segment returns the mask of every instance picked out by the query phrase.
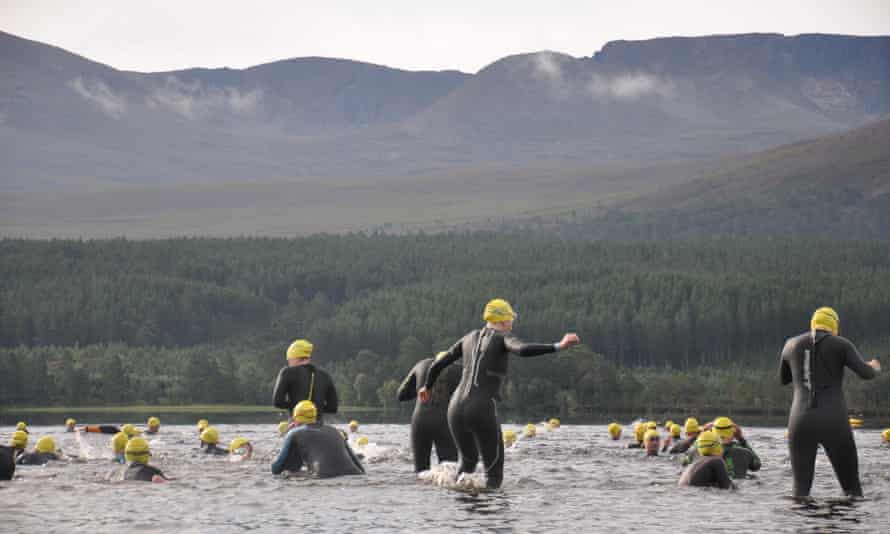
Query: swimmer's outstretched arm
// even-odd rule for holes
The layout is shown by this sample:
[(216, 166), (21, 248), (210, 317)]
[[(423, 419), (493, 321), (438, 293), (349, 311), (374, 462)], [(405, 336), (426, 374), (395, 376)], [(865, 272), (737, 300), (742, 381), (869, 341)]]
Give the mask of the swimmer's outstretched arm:
[(462, 338), (455, 343), (447, 352), (446, 355), (438, 359), (430, 366), (425, 384), (421, 389), (417, 391), (417, 395), (423, 403), (428, 402), (431, 395), (429, 390), (434, 384), (439, 375), (446, 367), (459, 359), (463, 357), (462, 348), (464, 339)]
[(785, 342), (780, 359), (780, 370), (779, 375), (781, 385), (786, 385), (792, 382), (792, 374), (788, 359), (792, 352), (791, 341), (790, 339)]
[(873, 359), (868, 362), (866, 362), (853, 343), (848, 341), (845, 353), (845, 365), (848, 367), (861, 378), (866, 380), (874, 378), (881, 369), (880, 363), (877, 359)]
[(504, 336), (504, 343), (507, 351), (521, 357), (530, 357), (543, 355), (566, 349), (580, 343), (580, 339), (575, 333), (566, 333), (560, 342), (550, 344), (530, 343), (525, 343), (517, 337), (513, 335)]

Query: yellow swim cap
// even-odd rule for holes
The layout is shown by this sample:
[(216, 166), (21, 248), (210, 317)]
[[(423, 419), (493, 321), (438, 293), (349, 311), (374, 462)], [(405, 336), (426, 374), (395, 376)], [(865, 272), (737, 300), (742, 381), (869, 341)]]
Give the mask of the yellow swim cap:
[(502, 299), (493, 299), (486, 304), (483, 314), (483, 321), (494, 323), (515, 320), (518, 316), (507, 301)]
[(228, 448), (229, 451), (231, 452), (239, 449), (250, 443), (250, 441), (243, 437), (235, 437), (231, 442)]
[(713, 424), (713, 429), (721, 439), (728, 439), (733, 437), (735, 426), (732, 420), (727, 417), (718, 417)]
[(286, 354), (287, 359), (305, 359), (310, 358), (314, 347), (312, 343), (304, 339), (297, 339), (289, 347)]
[(551, 418), (549, 422), (549, 425), (553, 428), (558, 428), (562, 425), (561, 424), (560, 420), (556, 418)]
[(292, 414), (295, 421), (302, 424), (313, 423), (317, 420), (317, 409), (314, 403), (308, 400), (302, 400), (294, 408)]
[(52, 437), (45, 436), (38, 439), (35, 448), (38, 453), (54, 453), (56, 448), (55, 443)]
[(718, 456), (722, 455), (722, 445), (716, 432), (710, 430), (701, 433), (698, 437), (695, 444), (699, 452), (703, 456)]
[(663, 424), (664, 428), (669, 430), (673, 422), (672, 420), (668, 420)]
[(197, 427), (201, 432), (209, 426), (209, 422), (205, 419), (202, 419), (197, 422)]
[(29, 437), (28, 433), (22, 430), (17, 430), (13, 435), (11, 442), (11, 446), (22, 449), (26, 448), (28, 443)]
[(16, 429), (19, 431), (23, 431), (27, 432), (27, 426), (25, 422), (18, 422), (16, 426)]
[(200, 436), (200, 441), (207, 444), (217, 444), (219, 441), (219, 435), (218, 431), (215, 427), (209, 426), (204, 430), (203, 430)]
[(131, 437), (141, 434), (142, 432), (131, 424), (125, 424), (120, 430)]
[(536, 426), (532, 423), (530, 423), (526, 425), (524, 433), (526, 437), (535, 437), (536, 435)]
[(822, 307), (815, 311), (811, 319), (811, 329), (827, 331), (834, 335), (838, 335), (839, 329), (839, 317), (836, 311), (829, 307)]
[(369, 444), (369, 439), (365, 436), (361, 436), (357, 441), (357, 445), (361, 447), (363, 447)]
[(279, 422), (278, 430), (280, 435), (282, 435), (287, 431), (289, 426), (289, 422), (285, 421), (284, 421), (280, 423)]
[(127, 442), (125, 449), (125, 455), (126, 461), (147, 464), (150, 454), (149, 445), (147, 440), (141, 437), (134, 437)]
[(883, 442), (888, 443), (890, 443), (890, 428), (888, 428), (883, 431), (881, 435), (882, 437)]
[(660, 440), (660, 435), (657, 430), (654, 430), (650, 429), (645, 432), (643, 441), (646, 442), (650, 441), (652, 439)]
[(616, 422), (613, 422), (608, 425), (607, 429), (609, 434), (614, 438), (618, 436), (622, 429), (621, 425)]
[(350, 429), (355, 430), (359, 427), (359, 424), (357, 420), (353, 420), (349, 421), (348, 425)]
[(115, 434), (111, 440), (111, 445), (114, 453), (121, 453), (125, 452), (126, 446), (129, 440), (129, 436), (125, 432), (120, 432)]
[(160, 422), (159, 418), (155, 417), (150, 417), (147, 422), (147, 426), (152, 427), (159, 426)]
[(680, 437), (681, 435), (681, 428), (679, 424), (674, 423), (670, 426), (670, 430), (672, 437)]
[(684, 430), (687, 435), (696, 433), (700, 431), (699, 423), (696, 418), (690, 417), (685, 421)]
[(71, 418), (68, 418), (66, 421), (66, 426), (72, 426), (76, 425), (76, 423), (75, 419)]
[(638, 442), (642, 442), (647, 429), (645, 424), (639, 422), (634, 425), (634, 432), (635, 438)]
[(517, 439), (516, 433), (512, 430), (507, 430), (503, 432), (503, 439), (505, 446), (511, 446)]

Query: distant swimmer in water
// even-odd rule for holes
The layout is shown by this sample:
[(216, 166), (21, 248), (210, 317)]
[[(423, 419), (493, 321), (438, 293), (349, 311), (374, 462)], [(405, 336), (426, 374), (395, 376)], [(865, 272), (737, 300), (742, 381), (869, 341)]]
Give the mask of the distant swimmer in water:
[(686, 453), (691, 447), (696, 440), (701, 431), (699, 424), (696, 418), (690, 416), (685, 422), (684, 428), (686, 439), (675, 444), (670, 450), (670, 454), (675, 454)]
[(527, 438), (531, 438), (536, 437), (537, 431), (536, 425), (533, 423), (528, 423), (524, 429), (524, 436)]
[(645, 425), (641, 422), (634, 423), (634, 437), (635, 441), (628, 444), (626, 448), (644, 448), (644, 436), (647, 429)]
[(551, 430), (555, 430), (561, 427), (561, 421), (557, 418), (551, 418), (548, 423)]
[(657, 430), (649, 429), (644, 433), (644, 445), (647, 456), (658, 456), (660, 448), (660, 435)]
[(0, 445), (0, 480), (12, 480), (15, 473), (15, 453), (13, 447)]
[(890, 445), (890, 428), (888, 428), (883, 431), (881, 435), (882, 439), (882, 445), (886, 447)]
[(357, 420), (350, 420), (348, 424), (349, 432), (352, 433), (357, 433), (359, 429), (359, 424)]
[(507, 430), (503, 432), (504, 444), (505, 448), (510, 448), (516, 443), (517, 439), (517, 435), (515, 431), (511, 430)]
[(26, 423), (22, 421), (21, 421), (17, 423), (16, 428), (17, 431), (22, 431), (29, 434), (30, 432), (28, 428)]
[(701, 432), (695, 443), (700, 456), (690, 465), (686, 467), (679, 480), (678, 485), (686, 486), (717, 487), (723, 489), (732, 489), (734, 486), (728, 472), (727, 466), (722, 456), (723, 452), (719, 438), (715, 432), (711, 431)]
[[(460, 381), (461, 375), (459, 367), (449, 367), (442, 378), (438, 380), (431, 390), (432, 395), (429, 402), (422, 402), (417, 396), (417, 389), (425, 384), (429, 370), (435, 359), (427, 358), (418, 362), (411, 370), (402, 382), (398, 390), (398, 400), (402, 402), (417, 398), (411, 418), (411, 444), (414, 460), (415, 473), (430, 470), (430, 455), (434, 444), (439, 463), (446, 461), (455, 463), (458, 459), (458, 452), (448, 425), (447, 412), (450, 399)], [(436, 356), (436, 360), (446, 356), (447, 352), (440, 352)]]
[(112, 425), (88, 425), (80, 428), (83, 432), (90, 433), (96, 433), (109, 434), (113, 435), (122, 431), (119, 427)]
[(129, 436), (123, 432), (119, 432), (110, 440), (110, 444), (113, 454), (112, 461), (118, 463), (122, 464), (126, 463), (125, 453), (127, 444), (129, 440)]
[(148, 434), (157, 434), (160, 430), (160, 422), (159, 418), (155, 417), (150, 417), (147, 422), (145, 433)]
[[(735, 479), (744, 479), (749, 471), (758, 471), (761, 467), (761, 461), (745, 439), (739, 426), (727, 417), (719, 417), (710, 425), (713, 432), (716, 433), (721, 442), (722, 452), (730, 478)], [(684, 465), (692, 464), (699, 455), (698, 449), (692, 448), (687, 454)]]
[(19, 465), (43, 465), (51, 461), (62, 460), (61, 456), (56, 450), (55, 441), (50, 436), (45, 436), (38, 439), (33, 452), (23, 454), (19, 456), (16, 463)]
[(28, 444), (29, 434), (22, 430), (18, 430), (14, 433), (9, 445), (12, 449), (14, 458), (16, 459), (23, 454), (24, 454)]
[(68, 418), (65, 423), (66, 427), (66, 432), (74, 432), (76, 427), (76, 420), (72, 418)]
[(128, 464), (123, 476), (124, 480), (163, 483), (169, 480), (159, 468), (147, 464), (151, 456), (148, 441), (141, 437), (134, 437), (127, 442), (125, 452), (126, 460)]
[(317, 407), (309, 400), (298, 403), (294, 408), (293, 415), (295, 427), (290, 430), (285, 438), (281, 451), (271, 466), (272, 473), (277, 475), (283, 472), (299, 472), (304, 466), (308, 473), (319, 478), (326, 478), (347, 475), (365, 474), (363, 466), (351, 449), (341, 433), (334, 427), (325, 425), (317, 419)]
[[(322, 413), (336, 414), (338, 410), (338, 399), (337, 392), (332, 379), (326, 372), (316, 367), (312, 362), (312, 354), (314, 347), (310, 342), (304, 339), (298, 339), (291, 344), (286, 353), (287, 366), (281, 369), (276, 380), (273, 395), (273, 404), (278, 408), (285, 410), (290, 414), (299, 401), (306, 400), (311, 400)], [(319, 421), (324, 419), (319, 413)]]
[(218, 446), (219, 440), (219, 432), (215, 427), (209, 426), (200, 434), (201, 447), (206, 454), (215, 455), (228, 455), (228, 451)]
[(208, 420), (204, 419), (200, 419), (197, 423), (197, 429), (199, 438), (201, 437), (200, 436), (206, 428), (208, 428), (209, 424)]
[(463, 366), (462, 379), (449, 404), (448, 419), (450, 429), (459, 450), (460, 462), (459, 475), (475, 472), (481, 454), (488, 488), (499, 488), (502, 484), (504, 463), (503, 440), (497, 413), (497, 401), (501, 398), (500, 389), (506, 379), (509, 355), (513, 354), (522, 357), (540, 356), (566, 349), (581, 342), (576, 334), (568, 333), (558, 343), (534, 344), (523, 342), (512, 333), (513, 325), (517, 315), (506, 300), (494, 299), (486, 304), (483, 314), (484, 326), (467, 334), (450, 348), (445, 356), (437, 360), (430, 368), (425, 386), (417, 392), (422, 402), (429, 402), (438, 376), (449, 365), (462, 358)]
[(621, 425), (616, 422), (613, 422), (608, 425), (607, 430), (612, 440), (620, 440), (622, 433), (622, 429)]
[(666, 438), (664, 441), (661, 452), (667, 452), (671, 449), (673, 445), (681, 441), (681, 426), (673, 422), (668, 429), (668, 433)]
[(780, 367), (780, 376), (782, 385), (793, 383), (793, 399), (788, 422), (788, 439), (792, 468), (794, 497), (808, 497), (811, 489), (818, 445), (822, 444), (842, 488), (847, 496), (862, 497), (862, 490), (859, 475), (857, 450), (850, 424), (842, 384), (845, 366), (864, 379), (873, 379), (881, 368), (880, 363), (874, 359), (866, 363), (852, 342), (839, 336), (839, 316), (832, 308), (818, 308), (811, 317), (811, 330), (788, 340), (783, 348)]
[(241, 437), (236, 437), (231, 441), (227, 450), (230, 456), (230, 461), (245, 461), (252, 458), (253, 450), (253, 445), (247, 438)]

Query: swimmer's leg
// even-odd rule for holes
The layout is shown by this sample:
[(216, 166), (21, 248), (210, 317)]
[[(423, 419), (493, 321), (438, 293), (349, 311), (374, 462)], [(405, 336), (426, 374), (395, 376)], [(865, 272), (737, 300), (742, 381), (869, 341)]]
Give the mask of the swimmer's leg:
[(473, 434), (467, 426), (465, 419), (461, 414), (462, 410), (460, 404), (456, 403), (449, 404), (448, 417), (448, 424), (459, 452), (460, 462), (460, 466), (459, 473), (473, 473), (478, 462), (479, 454)]
[(504, 445), (500, 425), (497, 418), (495, 402), (492, 398), (490, 410), (481, 410), (477, 413), (475, 437), (482, 456), (483, 463), (487, 477), (487, 488), (499, 488), (503, 480), (504, 454)]
[(458, 459), (458, 452), (448, 426), (437, 430), (434, 440), (436, 449), (436, 453), (440, 463), (443, 462), (456, 462)]
[(418, 421), (413, 421), (411, 429), (411, 436), (412, 448), (414, 459), (415, 472), (419, 473), (430, 469), (430, 456), (432, 448), (432, 441), (423, 425)]
[(843, 430), (839, 430), (822, 444), (831, 463), (837, 478), (845, 494), (852, 497), (862, 497), (863, 493), (859, 476), (858, 463), (858, 455), (854, 438), (849, 426), (845, 425)]
[(803, 432), (798, 432), (792, 431), (789, 435), (789, 451), (792, 465), (793, 485), (792, 495), (795, 497), (805, 497), (809, 496), (813, 481), (816, 455), (818, 447), (818, 442), (815, 436), (809, 435)]

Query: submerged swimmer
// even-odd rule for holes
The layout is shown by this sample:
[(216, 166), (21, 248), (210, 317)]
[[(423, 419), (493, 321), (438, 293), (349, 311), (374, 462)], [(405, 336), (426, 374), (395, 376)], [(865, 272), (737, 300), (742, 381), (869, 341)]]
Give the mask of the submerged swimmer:
[(290, 428), (290, 423), (287, 421), (283, 421), (279, 423), (278, 428), (279, 436), (282, 437), (287, 433)]
[(228, 450), (222, 448), (218, 446), (219, 440), (219, 432), (215, 427), (209, 426), (200, 435), (201, 446), (206, 454), (215, 455), (228, 455)]
[(352, 433), (357, 433), (359, 429), (359, 424), (357, 420), (350, 420), (348, 424), (349, 432)]
[(857, 450), (850, 424), (842, 386), (844, 368), (848, 368), (864, 379), (874, 378), (882, 365), (876, 360), (865, 362), (853, 343), (839, 335), (839, 316), (832, 308), (818, 308), (811, 317), (811, 330), (788, 340), (783, 348), (780, 367), (780, 377), (782, 385), (793, 383), (793, 399), (788, 422), (788, 439), (792, 468), (794, 497), (808, 497), (811, 489), (818, 446), (822, 445), (831, 463), (840, 484), (845, 494), (854, 497), (862, 497)]
[(155, 434), (159, 432), (160, 428), (160, 422), (159, 418), (155, 417), (150, 417), (147, 422), (145, 433), (148, 434)]
[(657, 430), (649, 429), (644, 435), (644, 445), (647, 456), (658, 456), (660, 447), (660, 436)]
[(88, 425), (84, 426), (79, 429), (87, 433), (96, 433), (109, 434), (114, 435), (122, 430), (116, 426), (112, 425)]
[(197, 423), (197, 428), (199, 439), (203, 431), (207, 429), (209, 425), (209, 424), (208, 420), (204, 419), (200, 419)]
[(253, 450), (253, 445), (247, 438), (241, 437), (235, 437), (230, 443), (228, 450), (231, 461), (244, 461), (252, 458)]
[(678, 443), (681, 439), (681, 428), (678, 424), (672, 423), (670, 427), (668, 427), (668, 433), (665, 439), (662, 447), (661, 452), (667, 452), (671, 449), (673, 444)]
[(148, 464), (150, 453), (148, 441), (141, 437), (134, 437), (127, 442), (125, 453), (126, 460), (129, 464), (126, 469), (123, 476), (124, 480), (141, 481), (147, 482), (162, 483), (169, 480), (160, 469)]
[(548, 422), (550, 429), (553, 430), (560, 428), (561, 424), (560, 420), (556, 418), (551, 418)]
[(722, 456), (723, 452), (719, 438), (715, 432), (711, 431), (701, 432), (695, 443), (699, 453), (699, 457), (685, 469), (679, 480), (678, 485), (683, 486), (710, 486), (725, 489), (732, 489), (734, 486), (728, 472), (727, 466)]
[(615, 422), (613, 422), (608, 425), (607, 430), (612, 440), (620, 440), (622, 433), (622, 429), (621, 425)]
[(19, 456), (16, 463), (19, 465), (43, 465), (51, 461), (62, 459), (60, 455), (56, 450), (55, 441), (50, 436), (45, 436), (38, 439), (33, 452), (23, 454)]
[(502, 485), (504, 460), (503, 440), (497, 414), (497, 401), (501, 399), (500, 390), (506, 377), (509, 354), (524, 357), (538, 356), (564, 350), (581, 342), (574, 333), (568, 333), (557, 343), (538, 344), (524, 343), (512, 333), (514, 320), (518, 317), (508, 302), (501, 299), (495, 299), (486, 304), (483, 314), (484, 326), (467, 334), (450, 348), (445, 356), (435, 362), (430, 369), (425, 386), (419, 390), (418, 395), (422, 402), (429, 402), (433, 387), (439, 375), (446, 367), (459, 359), (463, 361), (462, 379), (449, 404), (448, 419), (450, 429), (459, 450), (460, 462), (459, 475), (475, 472), (481, 454), (488, 488), (498, 488)]
[(29, 436), (25, 431), (18, 430), (14, 433), (9, 445), (12, 449), (14, 459), (16, 459), (23, 454), (24, 454), (28, 444)]
[(515, 431), (511, 430), (507, 430), (503, 432), (504, 447), (508, 448), (512, 447), (517, 441), (517, 435)]
[(278, 475), (285, 471), (298, 472), (305, 466), (307, 472), (319, 478), (326, 478), (347, 475), (365, 474), (363, 466), (349, 446), (347, 441), (338, 430), (317, 420), (317, 410), (313, 402), (307, 400), (299, 403), (294, 407), (293, 416), (295, 427), (288, 432), (279, 454), (271, 466), (272, 473)]
[(691, 447), (696, 440), (701, 431), (697, 418), (691, 417), (685, 421), (684, 429), (686, 434), (686, 439), (677, 443), (670, 449), (670, 453), (673, 454), (686, 453)]
[(76, 427), (76, 423), (75, 419), (71, 418), (68, 418), (65, 423), (66, 427), (66, 432), (74, 432)]
[(638, 422), (634, 424), (634, 437), (635, 441), (628, 444), (626, 448), (644, 448), (644, 437), (646, 430), (645, 424)]
[(113, 454), (112, 461), (122, 464), (126, 463), (125, 454), (127, 444), (129, 440), (129, 436), (123, 432), (119, 432), (110, 440), (110, 444)]
[(16, 428), (17, 431), (22, 431), (28, 434), (30, 433), (26, 423), (22, 421), (21, 421), (17, 423)]
[(533, 423), (528, 423), (525, 428), (524, 431), (524, 436), (527, 438), (531, 438), (536, 437), (537, 432), (537, 428), (535, 424)]
[[(735, 479), (741, 479), (747, 476), (748, 471), (758, 471), (761, 467), (761, 461), (745, 439), (740, 428), (729, 417), (719, 417), (711, 425), (711, 429), (718, 437), (721, 443), (722, 453), (730, 478)], [(692, 464), (699, 455), (698, 448), (692, 448), (684, 460), (684, 465)]]
[(440, 352), (434, 358), (427, 358), (420, 361), (413, 367), (401, 384), (398, 390), (398, 400), (402, 402), (417, 398), (412, 415), (411, 424), (411, 445), (414, 459), (415, 473), (430, 470), (430, 456), (434, 444), (439, 462), (456, 462), (458, 458), (457, 448), (448, 426), (447, 413), (449, 401), (460, 381), (460, 370), (456, 367), (449, 367), (444, 377), (436, 382), (432, 389), (429, 402), (422, 402), (417, 396), (417, 388), (425, 384), (429, 370), (435, 361), (447, 355), (447, 352)]

